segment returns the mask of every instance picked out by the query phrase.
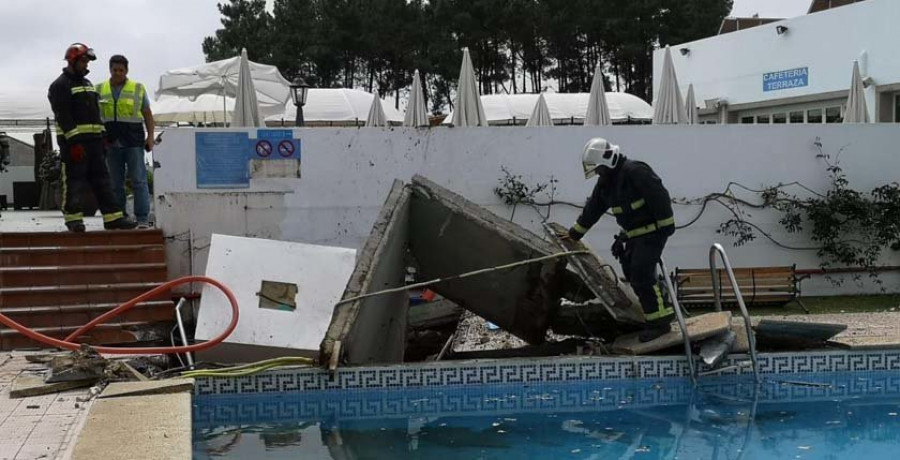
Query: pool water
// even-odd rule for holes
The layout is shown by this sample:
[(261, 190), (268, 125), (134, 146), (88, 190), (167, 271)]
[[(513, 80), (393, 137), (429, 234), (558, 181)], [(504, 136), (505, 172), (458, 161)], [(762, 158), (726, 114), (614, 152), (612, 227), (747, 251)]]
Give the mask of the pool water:
[(438, 459), (461, 458), (473, 459), (620, 458), (651, 459), (900, 459), (900, 372), (858, 374), (814, 374), (770, 376), (757, 385), (745, 378), (706, 378), (695, 388), (686, 379), (503, 386), (451, 387), (431, 389), (345, 390), (251, 396), (205, 396), (194, 400), (193, 454), (195, 459)]

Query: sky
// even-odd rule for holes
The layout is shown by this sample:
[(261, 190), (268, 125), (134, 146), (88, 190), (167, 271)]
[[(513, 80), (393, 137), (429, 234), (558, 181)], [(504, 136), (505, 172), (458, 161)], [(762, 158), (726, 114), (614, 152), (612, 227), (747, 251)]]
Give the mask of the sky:
[[(130, 61), (130, 77), (145, 84), (152, 93), (158, 85), (159, 76), (167, 70), (197, 65), (204, 62), (201, 44), (204, 37), (211, 35), (221, 26), (216, 0), (47, 0), (0, 0), (0, 119), (17, 118), (42, 118), (49, 115), (49, 105), (46, 98), (48, 86), (59, 74), (64, 64), (62, 59), (66, 49), (72, 42), (83, 42), (95, 49), (98, 59), (92, 63), (89, 78), (96, 83), (108, 77), (107, 61), (112, 54), (124, 54)], [(789, 17), (805, 14), (810, 0), (734, 0), (733, 16), (750, 16), (756, 12), (763, 17)]]

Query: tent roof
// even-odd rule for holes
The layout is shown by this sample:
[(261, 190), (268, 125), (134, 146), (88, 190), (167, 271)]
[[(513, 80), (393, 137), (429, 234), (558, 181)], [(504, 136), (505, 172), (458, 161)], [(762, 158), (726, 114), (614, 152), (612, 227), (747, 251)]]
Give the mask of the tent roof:
[[(518, 94), (512, 95), (501, 94), (481, 96), (482, 101), (488, 121), (493, 124), (503, 124), (512, 123), (514, 119), (518, 122), (523, 122), (529, 118), (538, 100), (539, 94)], [(606, 96), (612, 122), (621, 122), (631, 120), (651, 120), (653, 116), (653, 110), (651, 106), (641, 99), (631, 94), (616, 92), (606, 92)], [(574, 119), (580, 121), (585, 118), (590, 93), (543, 93), (549, 109), (552, 119), (561, 121)], [(448, 125), (453, 116), (448, 116), (443, 123)]]
[[(374, 95), (365, 91), (342, 88), (312, 88), (308, 90), (306, 105), (303, 108), (303, 114), (304, 122), (352, 122), (365, 123), (371, 106)], [(265, 121), (277, 121), (294, 122), (296, 117), (296, 108), (290, 100), (285, 106), (283, 114), (278, 114), (267, 117)], [(391, 105), (383, 102), (382, 105), (388, 122), (397, 123), (403, 123), (404, 116)]]

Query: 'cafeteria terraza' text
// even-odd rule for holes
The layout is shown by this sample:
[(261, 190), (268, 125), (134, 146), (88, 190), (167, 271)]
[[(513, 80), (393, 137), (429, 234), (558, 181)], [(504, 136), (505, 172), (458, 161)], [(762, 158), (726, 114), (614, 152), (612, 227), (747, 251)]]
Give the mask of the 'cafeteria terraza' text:
[(763, 77), (764, 90), (769, 91), (787, 89), (808, 86), (808, 77), (809, 75), (808, 68), (794, 69), (764, 74)]

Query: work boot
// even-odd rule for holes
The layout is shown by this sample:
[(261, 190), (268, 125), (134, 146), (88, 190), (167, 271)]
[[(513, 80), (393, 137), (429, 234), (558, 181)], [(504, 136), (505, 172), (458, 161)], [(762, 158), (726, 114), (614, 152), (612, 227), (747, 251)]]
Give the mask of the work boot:
[(638, 338), (641, 343), (649, 342), (658, 338), (664, 335), (672, 330), (671, 323), (674, 315), (670, 315), (670, 316), (647, 322), (644, 327), (639, 333)]
[(66, 226), (68, 231), (76, 233), (81, 233), (86, 231), (84, 223), (80, 220), (66, 222)]
[(106, 223), (104, 223), (104, 229), (109, 230), (123, 230), (134, 229), (138, 224), (134, 221), (123, 217)]

